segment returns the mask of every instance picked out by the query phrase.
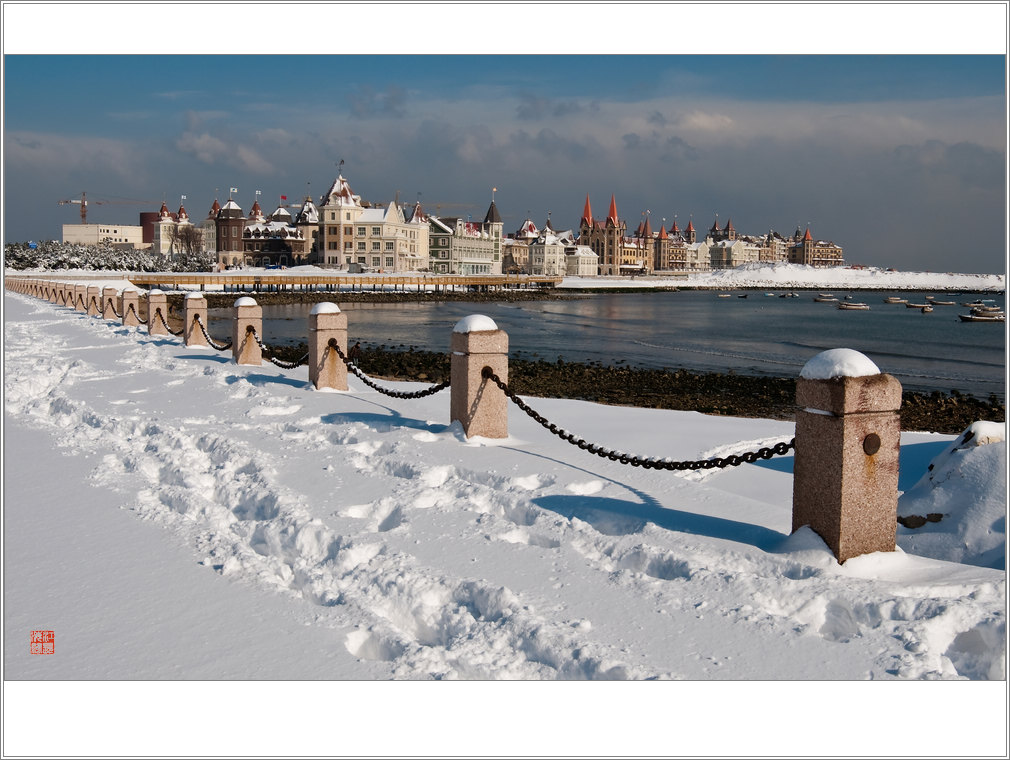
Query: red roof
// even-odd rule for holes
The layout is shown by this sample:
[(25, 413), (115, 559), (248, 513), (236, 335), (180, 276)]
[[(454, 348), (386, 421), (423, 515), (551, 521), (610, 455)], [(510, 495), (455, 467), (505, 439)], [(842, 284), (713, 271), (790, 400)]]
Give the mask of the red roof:
[(592, 214), (589, 195), (587, 194), (583, 213), (582, 218), (587, 224), (592, 225)]
[(612, 220), (616, 225), (618, 222), (615, 196), (612, 194), (608, 215), (608, 219)]

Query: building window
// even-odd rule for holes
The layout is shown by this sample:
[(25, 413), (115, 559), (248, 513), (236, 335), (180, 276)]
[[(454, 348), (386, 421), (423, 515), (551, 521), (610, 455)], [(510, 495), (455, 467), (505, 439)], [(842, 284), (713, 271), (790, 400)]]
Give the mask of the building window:
[(353, 248), (353, 243), (350, 241), (345, 241), (344, 246), (345, 250), (349, 250)]
[[(346, 212), (345, 215), (345, 220), (348, 221), (351, 219), (351, 215), (350, 212)], [(348, 263), (350, 263), (349, 260)]]
[(353, 227), (351, 226), (345, 225), (344, 228), (344, 235), (351, 236), (353, 233)]
[(376, 267), (380, 266), (381, 259), (377, 256), (373, 256), (372, 259), (372, 267)]
[(377, 241), (373, 241), (371, 247), (372, 251), (376, 251), (380, 250), (381, 244)]
[(391, 268), (394, 266), (394, 258), (389, 256), (387, 256), (385, 260), (386, 262), (386, 267)]
[(365, 249), (365, 244), (363, 241), (357, 243), (357, 250), (360, 251), (364, 251)]
[(335, 212), (330, 212), (330, 219), (331, 221), (335, 220), (336, 216)]
[(380, 235), (381, 233), (381, 228), (374, 225), (371, 229), (371, 233), (373, 236), (376, 235)]
[(330, 226), (328, 229), (328, 235), (337, 235), (338, 233), (338, 228), (335, 226)]
[(392, 251), (393, 249), (393, 243), (391, 242), (386, 242), (385, 245), (385, 250), (388, 251)]
[(358, 227), (357, 230), (357, 236), (363, 237), (366, 233), (366, 228), (364, 227)]

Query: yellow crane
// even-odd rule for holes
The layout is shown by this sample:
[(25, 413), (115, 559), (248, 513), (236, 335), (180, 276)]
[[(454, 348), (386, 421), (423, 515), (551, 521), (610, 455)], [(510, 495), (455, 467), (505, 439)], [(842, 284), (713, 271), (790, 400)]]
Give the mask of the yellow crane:
[(88, 201), (86, 192), (82, 191), (79, 198), (66, 199), (58, 201), (58, 205), (65, 205), (69, 204), (80, 205), (80, 210), (81, 224), (87, 224), (87, 208), (89, 204), (94, 205), (125, 204), (129, 204), (152, 205), (161, 203), (160, 201), (138, 200), (125, 199), (117, 200), (108, 200), (104, 199)]

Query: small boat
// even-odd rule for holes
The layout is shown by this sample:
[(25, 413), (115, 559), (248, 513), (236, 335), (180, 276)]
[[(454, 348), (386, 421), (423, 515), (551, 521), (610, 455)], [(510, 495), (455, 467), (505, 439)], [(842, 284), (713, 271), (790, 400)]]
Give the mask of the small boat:
[(994, 322), (1001, 323), (1005, 322), (1005, 315), (1002, 313), (991, 313), (987, 314), (977, 313), (966, 314), (960, 314), (958, 315), (961, 321), (966, 322)]
[(825, 296), (821, 295), (812, 299), (816, 302), (820, 302), (824, 303), (831, 302), (838, 303), (838, 298), (831, 296)]
[(932, 306), (927, 304), (922, 307), (921, 310), (922, 313), (930, 313), (934, 310)]
[(976, 306), (972, 308), (972, 313), (988, 314), (995, 313), (1003, 313), (1003, 309), (1001, 307), (993, 306), (989, 306)]
[(993, 299), (978, 299), (972, 302), (965, 302), (961, 303), (961, 306), (968, 307), (991, 307), (995, 303)]
[(776, 297), (776, 294), (774, 293), (769, 292), (764, 294), (767, 297)]
[(858, 302), (839, 302), (836, 308), (843, 310), (869, 310), (870, 308), (867, 304)]
[(799, 294), (794, 292), (790, 292), (790, 293), (781, 294), (780, 297), (783, 298), (798, 298)]
[(883, 300), (884, 303), (891, 304), (906, 304), (908, 299), (903, 299), (899, 297), (888, 297)]
[(958, 304), (954, 301), (939, 301), (934, 298), (927, 298), (926, 300), (931, 304), (935, 306), (954, 306)]
[(830, 298), (828, 297), (833, 297), (833, 293), (819, 293), (818, 295), (821, 297)]
[(737, 295), (738, 298), (745, 299), (748, 297), (748, 294)]
[(718, 296), (716, 297), (723, 298), (730, 298), (733, 296), (730, 294), (718, 294)]
[(930, 304), (924, 303), (916, 303), (906, 302), (905, 304), (907, 308), (916, 308), (921, 309)]

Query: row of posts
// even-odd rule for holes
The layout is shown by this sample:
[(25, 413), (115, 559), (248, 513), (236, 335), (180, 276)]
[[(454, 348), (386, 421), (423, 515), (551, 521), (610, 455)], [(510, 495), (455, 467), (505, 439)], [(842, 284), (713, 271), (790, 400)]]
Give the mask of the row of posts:
[[(797, 378), (792, 531), (808, 525), (821, 536), (840, 562), (870, 552), (895, 550), (896, 542), (901, 385), (893, 376), (878, 373), (859, 377)], [(488, 366), (504, 383), (508, 383), (508, 336), (487, 317), (470, 317), (457, 323), (450, 340), (450, 420), (460, 422), (467, 437), (508, 438), (508, 399), (498, 386), (482, 375)], [(130, 287), (119, 289), (10, 277), (5, 287), (107, 319), (120, 319), (125, 326), (139, 326), (139, 291)], [(334, 303), (318, 303), (308, 317), (308, 379), (316, 389), (348, 390), (346, 364), (331, 347), (335, 345), (347, 356), (348, 317)], [(262, 308), (250, 297), (241, 297), (233, 304), (231, 352), (238, 365), (261, 365)], [(206, 347), (207, 300), (198, 293), (189, 293), (184, 300), (182, 339), (188, 347)], [(147, 296), (146, 328), (151, 335), (167, 334), (168, 296), (154, 289)]]

